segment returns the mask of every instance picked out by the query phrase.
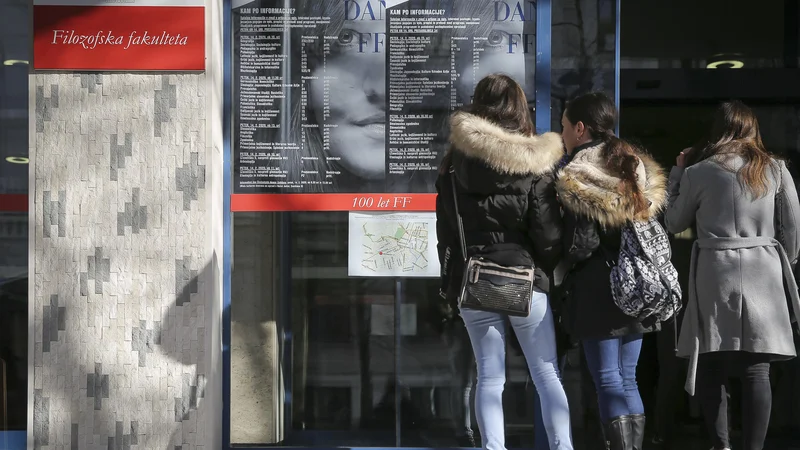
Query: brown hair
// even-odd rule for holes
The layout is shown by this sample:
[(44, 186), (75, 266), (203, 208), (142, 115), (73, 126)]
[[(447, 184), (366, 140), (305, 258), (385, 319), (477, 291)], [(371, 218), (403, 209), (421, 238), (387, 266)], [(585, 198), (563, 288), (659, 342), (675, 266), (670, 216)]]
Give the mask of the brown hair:
[[(529, 136), (534, 135), (534, 128), (526, 96), (522, 87), (512, 78), (503, 74), (491, 74), (481, 79), (476, 86), (471, 103), (460, 110), (462, 111), (477, 116), (496, 124), (509, 131)], [(440, 174), (448, 171), (452, 161), (452, 149), (448, 149), (440, 166)]]
[(574, 125), (581, 121), (593, 139), (601, 140), (605, 144), (603, 156), (608, 170), (621, 179), (620, 188), (623, 194), (632, 200), (636, 213), (640, 213), (649, 210), (649, 202), (644, 195), (637, 182), (638, 178), (636, 170), (640, 162), (637, 155), (638, 151), (632, 144), (615, 136), (614, 131), (618, 116), (616, 106), (609, 96), (600, 92), (581, 95), (568, 102), (564, 113), (567, 119)]
[(465, 107), (464, 111), (495, 123), (510, 131), (530, 136), (534, 134), (534, 129), (526, 96), (521, 86), (509, 76), (502, 74), (492, 74), (481, 79), (476, 86), (471, 104)]
[(715, 113), (713, 125), (708, 139), (693, 148), (689, 156), (689, 164), (695, 164), (709, 158), (719, 155), (738, 155), (745, 159), (745, 163), (737, 172), (738, 179), (742, 186), (746, 189), (756, 198), (760, 198), (768, 194), (768, 182), (767, 173), (768, 169), (776, 170), (774, 158), (766, 149), (762, 141), (757, 117), (752, 110), (739, 100), (722, 103)]

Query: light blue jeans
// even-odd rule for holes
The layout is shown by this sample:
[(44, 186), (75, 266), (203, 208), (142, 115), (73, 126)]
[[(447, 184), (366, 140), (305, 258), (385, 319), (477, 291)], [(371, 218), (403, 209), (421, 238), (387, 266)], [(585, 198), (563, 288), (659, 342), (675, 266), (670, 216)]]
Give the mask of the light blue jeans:
[(527, 317), (509, 317), (495, 313), (466, 309), (460, 311), (468, 331), (477, 363), (478, 378), (475, 400), (476, 416), (480, 430), (484, 450), (505, 450), (505, 429), (502, 398), (506, 377), (505, 369), (506, 333), (507, 322), (511, 322), (529, 367), (530, 374), (540, 398), (545, 430), (549, 439), (551, 450), (572, 450), (569, 407), (557, 365), (557, 358), (553, 318), (546, 293), (533, 292), (531, 311)]
[[(533, 450), (547, 450), (550, 448), (549, 439), (546, 432), (542, 432), (545, 428), (542, 411), (541, 402), (538, 393), (534, 388), (534, 445)], [(564, 355), (557, 361), (560, 373), (564, 371), (566, 365), (567, 359), (566, 355)]]

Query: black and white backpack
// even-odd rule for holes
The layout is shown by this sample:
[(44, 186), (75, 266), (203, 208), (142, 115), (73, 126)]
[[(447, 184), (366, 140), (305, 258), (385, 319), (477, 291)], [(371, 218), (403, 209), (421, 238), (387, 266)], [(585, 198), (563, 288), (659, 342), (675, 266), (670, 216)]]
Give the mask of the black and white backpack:
[(680, 310), (682, 293), (678, 280), (677, 272), (671, 262), (671, 246), (666, 232), (657, 220), (652, 218), (647, 221), (632, 221), (622, 228), (620, 252), (616, 263), (612, 264), (610, 277), (612, 294), (615, 303), (625, 315), (643, 320), (652, 316), (660, 322), (668, 320)]

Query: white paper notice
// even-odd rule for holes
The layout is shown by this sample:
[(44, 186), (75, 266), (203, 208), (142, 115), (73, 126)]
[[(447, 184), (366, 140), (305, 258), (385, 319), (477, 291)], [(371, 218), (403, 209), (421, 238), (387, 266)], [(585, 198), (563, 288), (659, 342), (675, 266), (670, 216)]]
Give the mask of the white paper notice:
[(350, 212), (349, 220), (348, 275), (366, 277), (440, 277), (440, 271), (436, 246), (436, 220), (435, 213), (364, 213)]

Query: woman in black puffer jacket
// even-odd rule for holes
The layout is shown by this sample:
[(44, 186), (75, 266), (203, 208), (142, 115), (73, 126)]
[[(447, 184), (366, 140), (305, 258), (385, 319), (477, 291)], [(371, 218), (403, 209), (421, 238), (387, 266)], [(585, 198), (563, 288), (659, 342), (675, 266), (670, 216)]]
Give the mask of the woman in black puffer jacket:
[[(460, 311), (468, 332), (477, 361), (478, 375), (476, 398), (476, 414), (485, 450), (505, 450), (502, 396), (505, 380), (506, 323), (511, 323), (521, 346), (540, 397), (544, 422), (551, 449), (571, 450), (570, 419), (566, 396), (559, 376), (553, 318), (548, 301), (549, 278), (561, 255), (561, 214), (555, 191), (553, 173), (564, 152), (561, 137), (554, 133), (535, 136), (524, 92), (516, 82), (504, 75), (491, 75), (478, 82), (471, 105), (451, 117), (451, 149), (444, 159), (437, 183), (437, 228), (439, 256), (442, 267), (442, 297), (453, 303), (457, 298), (464, 270), (454, 204), (456, 200), (463, 220), (468, 256), (478, 254), (503, 265), (535, 265), (537, 276), (530, 314), (526, 317), (508, 317), (497, 313), (466, 309)], [(453, 176), (456, 183), (455, 200), (451, 180)]]

